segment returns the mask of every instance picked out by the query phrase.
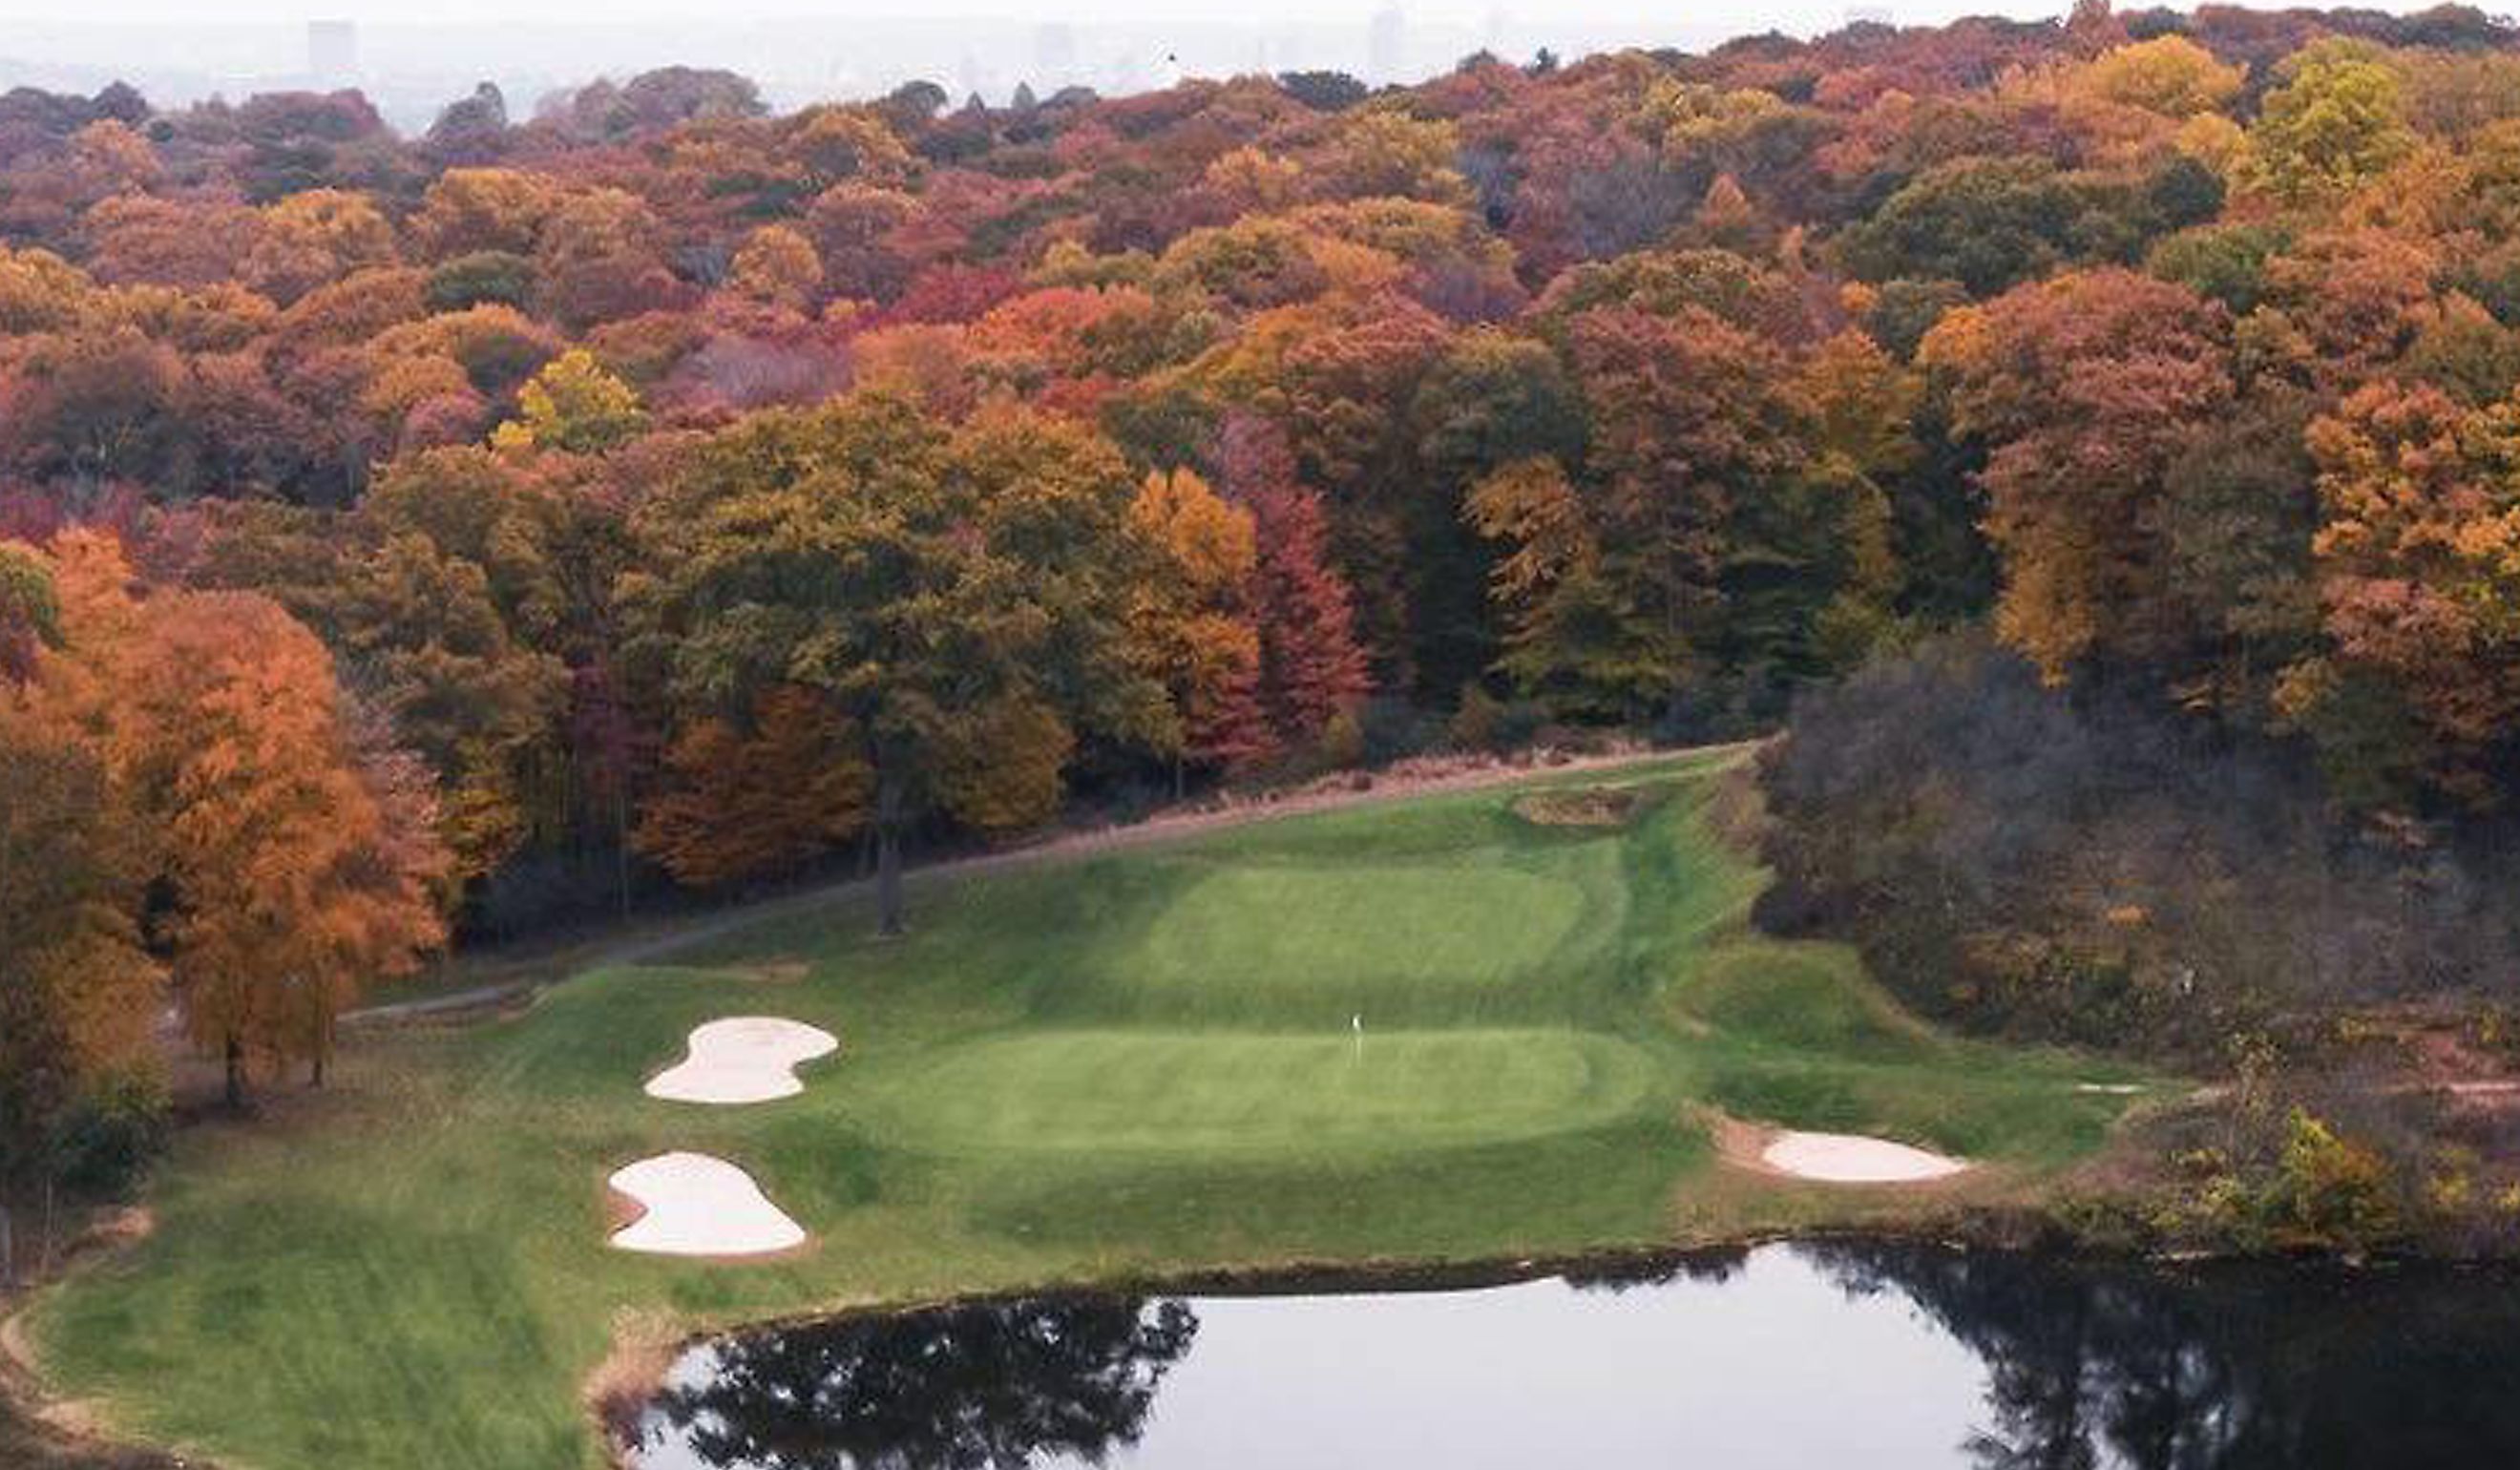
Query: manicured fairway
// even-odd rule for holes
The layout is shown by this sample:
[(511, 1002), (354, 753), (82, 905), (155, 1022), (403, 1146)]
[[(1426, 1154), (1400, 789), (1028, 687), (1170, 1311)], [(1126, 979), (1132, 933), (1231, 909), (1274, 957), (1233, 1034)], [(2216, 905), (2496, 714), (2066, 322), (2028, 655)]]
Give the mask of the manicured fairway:
[[(2077, 1058), (1955, 1043), (1896, 1011), (1842, 950), (1760, 939), (1742, 918), (1761, 875), (1713, 837), (1706, 813), (1729, 756), (1703, 755), (1558, 783), (1629, 783), (1647, 798), (1624, 828), (1539, 827), (1512, 814), (1513, 788), (1440, 795), (1256, 824), (1108, 855), (915, 884), (913, 937), (881, 944), (857, 898), (749, 925), (650, 965), (595, 970), (554, 990), (525, 1017), (466, 1032), (370, 1042), (347, 1056), (338, 1096), (276, 1124), (190, 1135), (156, 1193), (157, 1234), (50, 1298), (34, 1325), (52, 1376), (128, 1431), (203, 1449), (236, 1470), (562, 1470), (599, 1461), (582, 1387), (619, 1331), (647, 1335), (863, 1302), (1226, 1266), (1555, 1252), (1897, 1213), (1905, 1196), (1767, 1180), (1721, 1165), (1698, 1119), (1704, 1103), (1783, 1126), (1887, 1135), (1994, 1163), (1957, 1189), (2019, 1192), (2093, 1146), (2129, 1099), (2073, 1088), (2126, 1074)], [(605, 1175), (636, 1157), (686, 1148), (734, 1161), (817, 1238), (803, 1253), (748, 1267), (632, 1257), (606, 1249)], [(735, 1013), (788, 1016), (840, 1037), (839, 1055), (803, 1066), (804, 1094), (745, 1108), (677, 1105), (641, 1092), (700, 1021)]]

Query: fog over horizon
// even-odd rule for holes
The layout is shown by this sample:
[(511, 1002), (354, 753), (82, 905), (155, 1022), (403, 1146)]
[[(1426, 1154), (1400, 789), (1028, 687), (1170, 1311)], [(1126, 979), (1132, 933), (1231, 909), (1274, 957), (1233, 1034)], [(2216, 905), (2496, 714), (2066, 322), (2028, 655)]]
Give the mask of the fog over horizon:
[(1523, 62), (1544, 47), (1566, 59), (1642, 44), (1703, 50), (1732, 36), (1774, 30), (1810, 35), (1859, 20), (1936, 25), (1968, 14), (2034, 20), (2062, 15), (2065, 0), (1996, 4), (1806, 0), (1653, 10), (1612, 0), (1287, 0), (1263, 12), (1215, 0), (1098, 0), (1051, 9), (1001, 0), (949, 0), (930, 8), (900, 0), (738, 0), (695, 25), (690, 6), (669, 0), (553, 0), (525, 9), (492, 0), (243, 0), (210, 8), (178, 0), (101, 0), (87, 4), (0, 0), (0, 86), (88, 91), (119, 79), (164, 108), (267, 91), (358, 87), (403, 131), (423, 129), (440, 107), (489, 80), (521, 117), (545, 95), (671, 64), (731, 69), (752, 78), (775, 108), (878, 95), (916, 78), (1001, 103), (1021, 83), (1042, 93), (1076, 84), (1112, 94), (1160, 87), (1186, 76), (1331, 68), (1376, 84), (1418, 80), (1482, 48)]

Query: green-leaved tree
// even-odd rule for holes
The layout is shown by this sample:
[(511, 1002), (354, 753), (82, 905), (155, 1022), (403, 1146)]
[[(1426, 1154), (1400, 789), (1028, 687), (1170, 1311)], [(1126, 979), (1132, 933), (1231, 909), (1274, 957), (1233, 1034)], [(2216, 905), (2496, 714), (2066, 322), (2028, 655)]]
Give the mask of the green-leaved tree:
[(784, 685), (821, 692), (862, 747), (832, 757), (863, 760), (873, 775), (880, 924), (887, 935), (903, 929), (900, 836), (934, 810), (984, 830), (1039, 820), (1058, 793), (1058, 775), (1080, 731), (1142, 739), (1165, 728), (1163, 692), (1123, 655), (1127, 614), (1141, 549), (1127, 522), (1136, 482), (1118, 452), (1091, 429), (1019, 411), (994, 410), (956, 427), (896, 396), (869, 391), (811, 410), (754, 414), (712, 437), (639, 517), (649, 570), (625, 580), (624, 593), (673, 695), (688, 705), (741, 716), (761, 690)]

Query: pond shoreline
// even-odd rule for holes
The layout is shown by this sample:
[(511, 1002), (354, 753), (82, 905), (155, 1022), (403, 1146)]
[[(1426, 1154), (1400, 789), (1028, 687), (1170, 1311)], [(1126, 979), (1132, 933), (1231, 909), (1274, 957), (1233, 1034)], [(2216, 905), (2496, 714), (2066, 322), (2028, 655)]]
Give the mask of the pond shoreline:
[(2052, 1216), (2035, 1208), (1978, 1209), (1840, 1227), (1808, 1225), (1657, 1244), (1608, 1246), (1578, 1251), (1460, 1258), (1300, 1259), (1171, 1271), (1124, 1272), (806, 1310), (691, 1329), (655, 1338), (616, 1338), (612, 1352), (585, 1379), (585, 1401), (611, 1470), (640, 1470), (632, 1455), (638, 1416), (666, 1388), (666, 1374), (685, 1354), (701, 1346), (808, 1328), (1027, 1300), (1171, 1297), (1265, 1298), (1477, 1291), (1561, 1277), (1579, 1285), (1631, 1278), (1645, 1283), (1692, 1266), (1722, 1264), (1769, 1247), (1818, 1244), (1897, 1246), (2033, 1259), (2061, 1267), (2117, 1268), (2171, 1280), (2186, 1275), (2249, 1269), (2378, 1275), (2401, 1268), (2477, 1274), (2520, 1272), (2520, 1258), (2421, 1253), (2370, 1254), (2328, 1249), (2134, 1252), (2077, 1236)]
[(127, 1207), (101, 1211), (62, 1247), (44, 1273), (23, 1278), (0, 1294), (0, 1457), (10, 1454), (41, 1455), (26, 1462), (40, 1470), (217, 1470), (211, 1462), (174, 1454), (170, 1449), (112, 1432), (79, 1403), (53, 1392), (25, 1326), (36, 1300), (75, 1274), (109, 1262), (154, 1229), (154, 1219), (145, 1208)]
[[(1579, 1280), (1641, 1277), (1777, 1246), (1814, 1243), (1897, 1245), (2034, 1257), (2055, 1264), (2133, 1269), (2166, 1277), (2247, 1267), (2379, 1273), (2406, 1268), (2490, 1274), (2520, 1270), (2515, 1257), (2417, 1251), (2362, 1253), (2330, 1249), (2130, 1251), (2081, 1236), (2040, 1208), (1977, 1208), (1842, 1227), (1807, 1226), (1574, 1251), (1456, 1258), (1302, 1259), (1246, 1263), (1180, 1271), (1137, 1271), (823, 1307), (698, 1326), (681, 1323), (652, 1336), (616, 1333), (611, 1351), (583, 1380), (585, 1403), (608, 1467), (636, 1470), (622, 1428), (663, 1388), (666, 1374), (681, 1354), (705, 1343), (856, 1320), (1040, 1297), (1385, 1295), (1479, 1290), (1557, 1277)], [(15, 1429), (10, 1414), (45, 1438), (44, 1450), (80, 1456), (61, 1463), (75, 1470), (184, 1465), (193, 1470), (217, 1470), (216, 1463), (135, 1437), (116, 1434), (83, 1414), (64, 1421), (76, 1404), (55, 1393), (22, 1339), (0, 1358), (0, 1429)], [(111, 1263), (134, 1237), (118, 1232), (66, 1253), (49, 1280), (22, 1283), (3, 1321), (16, 1339), (33, 1301), (74, 1273)]]

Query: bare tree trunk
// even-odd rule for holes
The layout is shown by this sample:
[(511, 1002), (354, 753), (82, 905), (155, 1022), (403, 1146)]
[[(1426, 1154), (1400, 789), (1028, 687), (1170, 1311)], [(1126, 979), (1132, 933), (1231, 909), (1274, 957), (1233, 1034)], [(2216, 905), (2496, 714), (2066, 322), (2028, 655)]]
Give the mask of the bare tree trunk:
[(885, 937), (898, 937), (906, 932), (898, 831), (887, 824), (879, 834), (878, 853), (878, 889), (880, 934)]
[(906, 932), (902, 887), (900, 833), (904, 796), (898, 776), (887, 773), (878, 777), (877, 824), (877, 880), (880, 935), (896, 937)]
[(245, 1103), (244, 1053), (240, 1038), (231, 1033), (225, 1041), (225, 1101), (230, 1112), (243, 1112)]
[(616, 836), (616, 876), (620, 916), (626, 921), (631, 916), (631, 868), (626, 796), (626, 773), (616, 776), (614, 798)]
[(57, 1185), (52, 1174), (47, 1170), (43, 1184), (43, 1206), (39, 1238), (37, 1275), (39, 1280), (48, 1276), (52, 1267), (56, 1219)]
[(14, 1218), (11, 1207), (4, 1200), (0, 1200), (0, 1287), (14, 1286), (17, 1279), (15, 1265)]

